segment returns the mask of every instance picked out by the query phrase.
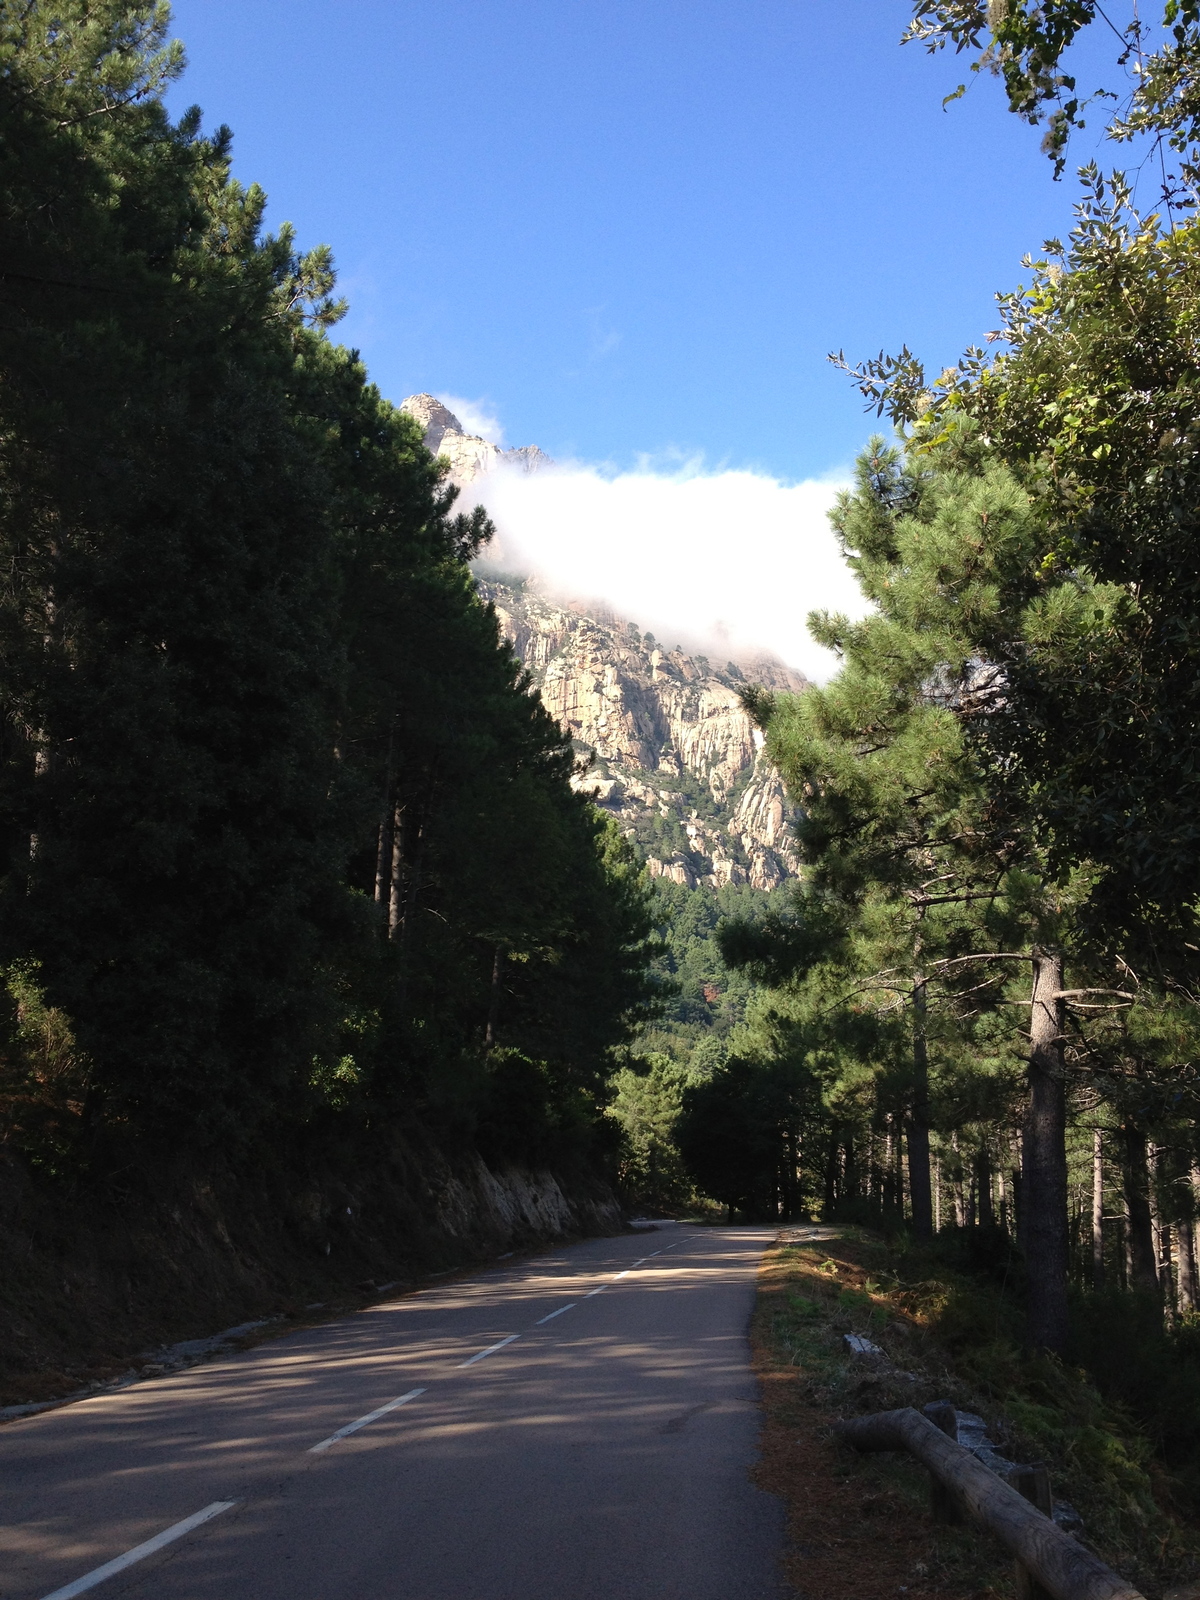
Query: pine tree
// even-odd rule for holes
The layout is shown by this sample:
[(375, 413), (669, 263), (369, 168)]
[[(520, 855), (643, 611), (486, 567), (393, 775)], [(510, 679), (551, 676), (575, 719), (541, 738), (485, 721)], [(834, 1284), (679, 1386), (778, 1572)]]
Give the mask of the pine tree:
[[(833, 518), (851, 565), (877, 611), (859, 624), (825, 616), (810, 619), (817, 636), (840, 653), (844, 667), (828, 687), (777, 701), (750, 698), (769, 731), (769, 748), (805, 815), (800, 844), (810, 867), (806, 901), (813, 926), (847, 935), (865, 927), (873, 904), (893, 908), (891, 972), (903, 975), (917, 1023), (909, 1110), (929, 1104), (925, 1064), (925, 1005), (931, 973), (951, 992), (973, 989), (976, 1006), (1002, 1003), (1014, 958), (1033, 967), (1032, 1034), (1024, 1131), (1030, 1343), (1061, 1352), (1066, 1342), (1066, 1112), (1063, 1056), (1064, 950), (1091, 883), (1085, 877), (1055, 882), (1026, 814), (992, 785), (980, 745), (993, 716), (1012, 714), (996, 660), (1013, 639), (1025, 638), (1040, 620), (1037, 574), (1044, 556), (1044, 533), (1029, 496), (1007, 467), (990, 459), (967, 425), (943, 440), (938, 453), (901, 455), (877, 441), (859, 463), (857, 489), (841, 501)], [(917, 1139), (911, 1177), (917, 1227), (927, 1231), (927, 1157)], [(790, 936), (792, 965), (806, 956), (794, 929)], [(819, 959), (819, 940), (809, 937), (807, 962)]]
[(574, 758), (476, 594), (467, 561), (491, 531), (481, 510), (462, 515), (414, 426), (373, 389), (357, 356), (326, 337), (341, 312), (328, 250), (298, 254), (290, 230), (263, 235), (264, 195), (231, 179), (229, 132), (203, 136), (197, 110), (171, 123), (162, 96), (183, 66), (165, 4), (36, 0), (0, 18), (0, 223), (9, 305), (0, 339), (0, 662), (3, 684), (0, 746), (1, 958), (15, 1012), (8, 1042), (18, 1058), (30, 986), (87, 1083), (72, 1159), (104, 1165), (185, 1154), (236, 1161), (338, 1118), (422, 1118), (470, 1139), (507, 1095), (539, 1098), (548, 1138), (600, 1139), (604, 1078), (649, 1000), (646, 896), (627, 850), (571, 785)]

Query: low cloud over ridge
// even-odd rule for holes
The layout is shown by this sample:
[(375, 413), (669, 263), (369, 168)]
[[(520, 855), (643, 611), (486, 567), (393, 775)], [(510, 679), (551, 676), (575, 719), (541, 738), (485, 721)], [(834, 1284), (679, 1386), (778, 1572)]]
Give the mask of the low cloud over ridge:
[(769, 651), (816, 680), (826, 679), (836, 667), (835, 659), (812, 640), (804, 620), (812, 609), (830, 609), (861, 617), (867, 608), (838, 550), (826, 516), (842, 482), (811, 480), (793, 485), (747, 470), (705, 471), (698, 462), (669, 473), (646, 468), (613, 474), (585, 464), (557, 464), (529, 474), (506, 467), (468, 485), (459, 504), (483, 503), (497, 525), (497, 538), (483, 556), (488, 567), (535, 577), (549, 596), (604, 602), (670, 646), (677, 643), (721, 661)]
[(505, 440), (505, 432), (493, 406), (485, 400), (473, 401), (449, 394), (438, 394), (436, 398), (453, 414), (466, 434), (480, 437), (503, 448)]

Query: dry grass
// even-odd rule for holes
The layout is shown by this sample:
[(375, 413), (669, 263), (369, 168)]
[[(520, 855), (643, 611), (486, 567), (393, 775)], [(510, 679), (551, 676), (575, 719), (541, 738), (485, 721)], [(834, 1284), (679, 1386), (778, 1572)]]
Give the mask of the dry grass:
[[(803, 1600), (893, 1600), (901, 1594), (959, 1600), (990, 1600), (1013, 1593), (1010, 1559), (985, 1532), (935, 1524), (930, 1513), (927, 1474), (908, 1458), (857, 1456), (834, 1440), (830, 1427), (842, 1415), (959, 1396), (947, 1392), (946, 1374), (916, 1358), (921, 1335), (917, 1321), (898, 1312), (887, 1290), (872, 1279), (849, 1240), (812, 1245), (780, 1244), (763, 1262), (752, 1337), (765, 1414), (758, 1482), (785, 1500), (789, 1511), (789, 1546), (785, 1559), (786, 1576)], [(909, 1372), (914, 1364), (923, 1369), (910, 1376), (864, 1369), (845, 1357), (843, 1335), (851, 1330), (868, 1334)]]
[[(834, 1440), (830, 1427), (841, 1417), (942, 1400), (981, 1414), (998, 1449), (1011, 1460), (1047, 1462), (1056, 1496), (1071, 1501), (1083, 1515), (1083, 1540), (1150, 1599), (1200, 1578), (1200, 1537), (1184, 1497), (1128, 1414), (1099, 1395), (1086, 1373), (1049, 1358), (1031, 1359), (1020, 1354), (1019, 1307), (987, 1274), (963, 1273), (929, 1248), (893, 1247), (877, 1236), (849, 1228), (784, 1234), (763, 1262), (753, 1342), (766, 1405), (761, 1484), (786, 1498), (791, 1513), (790, 1581), (810, 1600), (874, 1600), (885, 1595), (1006, 1596), (1013, 1592), (1011, 1559), (985, 1531), (936, 1525), (930, 1516), (926, 1473), (907, 1457), (857, 1457)], [(849, 1357), (843, 1335), (865, 1333), (886, 1356), (875, 1368)]]

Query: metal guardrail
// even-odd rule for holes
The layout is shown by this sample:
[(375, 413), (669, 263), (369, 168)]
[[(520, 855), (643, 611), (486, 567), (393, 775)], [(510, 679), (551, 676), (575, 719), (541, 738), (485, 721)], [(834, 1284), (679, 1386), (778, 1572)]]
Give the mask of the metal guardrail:
[(1138, 1591), (1052, 1520), (1049, 1480), (1045, 1467), (1022, 1468), (1017, 1475), (1018, 1489), (1001, 1479), (927, 1416), (910, 1407), (870, 1415), (836, 1424), (835, 1433), (854, 1448), (863, 1452), (907, 1450), (931, 1472), (934, 1513), (947, 1521), (961, 1506), (1008, 1547), (1016, 1559), (1019, 1600), (1041, 1600), (1043, 1594), (1057, 1600), (1144, 1600)]

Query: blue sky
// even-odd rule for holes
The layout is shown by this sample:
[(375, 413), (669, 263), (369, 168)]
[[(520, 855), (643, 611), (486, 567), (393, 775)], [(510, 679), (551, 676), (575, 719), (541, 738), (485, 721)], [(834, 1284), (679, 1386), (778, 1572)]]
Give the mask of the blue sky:
[(352, 309), (341, 335), (362, 349), (381, 388), (395, 398), (422, 388), (490, 401), (512, 443), (538, 442), (553, 455), (631, 463), (640, 453), (682, 452), (799, 479), (845, 463), (869, 429), (855, 394), (823, 360), (830, 347), (861, 355), (907, 342), (939, 368), (994, 324), (991, 293), (1020, 279), (1019, 257), (1067, 224), (1072, 185), (1053, 183), (1035, 132), (1009, 115), (990, 79), (943, 113), (940, 100), (962, 77), (960, 62), (898, 45), (907, 6), (883, 0), (421, 0), (177, 0), (174, 18), (191, 63), (174, 103), (200, 103), (207, 122), (233, 126), (238, 175), (268, 189), (271, 221), (293, 220), (304, 242), (332, 244)]
[[(234, 128), (236, 174), (268, 190), (270, 224), (293, 221), (303, 244), (330, 243), (352, 308), (338, 335), (362, 350), (374, 378), (393, 400), (419, 390), (468, 398), (496, 416), (509, 444), (537, 443), (556, 458), (601, 464), (608, 475), (690, 461), (689, 471), (747, 470), (784, 484), (840, 473), (872, 430), (856, 392), (824, 359), (832, 347), (856, 358), (909, 343), (936, 372), (995, 324), (993, 292), (1019, 282), (1021, 255), (1068, 227), (1074, 185), (1053, 183), (1035, 132), (1005, 111), (997, 83), (984, 79), (945, 112), (940, 101), (964, 76), (961, 62), (898, 44), (909, 10), (897, 0), (324, 0), (175, 0), (175, 22), (191, 65), (172, 98)], [(655, 611), (628, 574), (609, 596), (634, 614)], [(717, 525), (693, 533), (701, 553), (722, 533)], [(662, 517), (661, 496), (646, 510), (648, 538)]]

